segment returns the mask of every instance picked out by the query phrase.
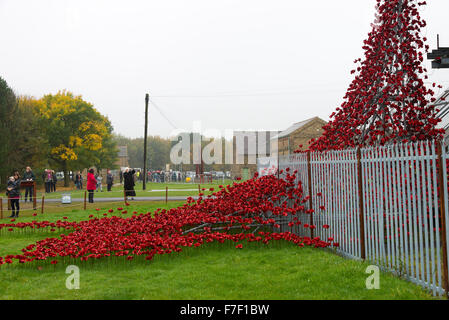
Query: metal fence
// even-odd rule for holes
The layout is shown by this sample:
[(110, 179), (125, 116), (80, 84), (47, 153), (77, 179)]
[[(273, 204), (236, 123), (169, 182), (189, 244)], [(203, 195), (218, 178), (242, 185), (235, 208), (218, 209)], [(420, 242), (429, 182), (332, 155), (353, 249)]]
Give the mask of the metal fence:
[[(287, 168), (298, 170), (297, 182), (301, 181), (305, 196), (311, 195), (306, 207), (313, 210), (313, 214), (303, 214), (298, 218), (304, 223), (293, 231), (299, 235), (319, 238), (333, 241), (339, 253), (351, 258), (367, 260), (387, 270), (405, 277), (429, 290), (435, 295), (444, 295), (448, 290), (448, 251), (449, 229), (446, 224), (449, 219), (448, 174), (449, 152), (438, 142), (417, 142), (382, 147), (337, 151), (304, 153), (276, 158), (258, 159), (258, 170), (260, 175), (276, 174)], [(316, 226), (316, 229), (304, 228), (305, 223)]]

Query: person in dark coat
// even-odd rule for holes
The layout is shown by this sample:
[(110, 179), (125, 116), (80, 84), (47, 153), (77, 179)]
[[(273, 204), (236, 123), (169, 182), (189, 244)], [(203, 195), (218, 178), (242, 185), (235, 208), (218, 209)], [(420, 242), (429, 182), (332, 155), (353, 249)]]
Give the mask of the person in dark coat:
[(12, 211), (12, 216), (11, 214), (10, 218), (18, 218), (19, 216), (20, 206), (19, 202), (20, 198), (20, 182), (21, 182), (19, 173), (15, 171), (14, 176), (10, 177), (10, 178), (7, 185), (7, 192), (8, 198), (10, 202)]
[(81, 173), (78, 171), (75, 176), (75, 180), (74, 182), (77, 189), (82, 189), (82, 180), (81, 182), (82, 178)]
[(107, 184), (107, 190), (109, 193), (112, 189), (114, 177), (109, 169), (107, 172), (106, 180)]
[[(23, 181), (35, 181), (35, 176), (30, 167), (27, 167), (25, 172), (23, 176)], [(30, 187), (26, 187), (25, 194), (25, 202), (27, 202), (28, 194), (29, 196), (29, 201), (32, 202), (33, 200), (33, 186), (28, 186)]]
[(56, 192), (57, 177), (55, 172), (53, 169), (51, 175), (52, 175), (51, 184), (51, 192)]
[(51, 170), (45, 169), (43, 176), (43, 179), (45, 183), (45, 191), (46, 193), (50, 193), (51, 191), (51, 187), (52, 179)]
[(163, 183), (165, 182), (165, 172), (162, 171), (160, 174), (160, 182)]
[(124, 186), (126, 201), (130, 196), (133, 201), (136, 194), (134, 188), (135, 184), (134, 177), (135, 171), (134, 169), (130, 170), (128, 167), (123, 174), (124, 182)]

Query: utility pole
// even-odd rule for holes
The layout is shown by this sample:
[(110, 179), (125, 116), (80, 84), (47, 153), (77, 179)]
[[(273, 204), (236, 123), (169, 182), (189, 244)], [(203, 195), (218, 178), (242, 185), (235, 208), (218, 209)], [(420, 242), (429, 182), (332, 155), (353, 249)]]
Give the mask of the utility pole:
[(144, 175), (143, 180), (143, 190), (146, 190), (147, 169), (147, 144), (148, 124), (148, 108), (149, 98), (149, 94), (146, 94), (145, 99), (145, 123), (144, 142), (144, 156), (143, 175)]

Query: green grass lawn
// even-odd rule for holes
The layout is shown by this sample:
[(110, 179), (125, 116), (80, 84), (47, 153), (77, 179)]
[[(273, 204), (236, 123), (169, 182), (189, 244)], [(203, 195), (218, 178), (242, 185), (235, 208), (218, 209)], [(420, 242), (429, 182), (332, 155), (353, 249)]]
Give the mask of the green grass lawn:
[[(66, 266), (62, 262), (56, 266), (45, 264), (39, 269), (36, 264), (7, 266), (0, 268), (0, 299), (189, 299), (259, 299), (263, 300), (280, 299), (433, 299), (430, 295), (417, 286), (386, 273), (381, 273), (380, 290), (367, 290), (365, 286), (367, 263), (342, 258), (326, 250), (307, 248), (300, 248), (289, 243), (272, 243), (268, 245), (256, 243), (248, 244), (244, 242), (243, 249), (235, 249), (235, 243), (220, 244), (214, 243), (198, 248), (188, 248), (180, 253), (157, 257), (149, 263), (139, 256), (131, 262), (116, 258), (106, 259), (93, 262), (72, 261), (80, 268), (80, 290), (68, 290), (65, 286), (67, 275), (65, 271)], [(20, 249), (40, 239), (52, 236), (49, 232), (26, 232), (0, 233), (0, 255), (19, 253)], [(21, 218), (20, 221), (30, 221), (34, 219), (55, 221), (66, 215), (72, 221), (86, 220), (89, 214), (100, 215), (92, 208), (86, 211), (79, 210), (56, 213), (47, 213), (42, 216)], [(175, 207), (183, 202), (171, 202), (166, 205), (162, 203), (134, 203), (128, 208), (128, 212), (145, 212), (152, 211), (159, 207)], [(105, 209), (109, 207), (105, 204), (101, 204)]]
[[(146, 190), (142, 190), (142, 183), (138, 182), (135, 187), (136, 193), (138, 197), (158, 197), (165, 196), (165, 190), (167, 186), (169, 189), (169, 196), (198, 196), (198, 184), (186, 183), (148, 183)], [(95, 192), (95, 197), (104, 198), (112, 197), (123, 198), (123, 193), (124, 189), (123, 185), (113, 187), (111, 192), (107, 192), (107, 186), (103, 184), (103, 192)], [(69, 190), (65, 189), (53, 193), (45, 194), (45, 199), (60, 199), (62, 193), (71, 193), (72, 198), (84, 198), (84, 190), (77, 190), (74, 188), (69, 188)], [(217, 191), (219, 185), (223, 185), (232, 184), (232, 180), (225, 180), (224, 184), (220, 181), (206, 184), (200, 184), (201, 188), (205, 188), (208, 189), (212, 187)], [(37, 193), (37, 198), (40, 199), (44, 194), (41, 189)], [(211, 192), (207, 190), (203, 193), (208, 194)]]
[[(87, 210), (83, 210), (83, 203), (75, 203), (71, 205), (68, 205), (49, 203), (45, 205), (44, 215), (40, 213), (40, 208), (39, 204), (37, 210), (21, 210), (19, 219), (16, 219), (16, 222), (30, 222), (34, 220), (41, 221), (55, 221), (63, 219), (63, 217), (68, 217), (70, 221), (77, 221), (88, 220), (89, 215), (93, 214), (97, 217), (103, 217), (102, 215), (108, 209), (120, 207), (124, 207), (124, 201), (121, 199), (115, 202), (99, 202), (91, 204), (87, 203)], [(166, 205), (165, 201), (147, 201), (137, 202), (129, 201), (130, 206), (126, 208), (128, 212), (138, 211), (140, 213), (144, 213), (155, 210), (158, 208), (172, 208), (180, 206), (185, 203), (182, 201), (169, 201)], [(4, 219), (0, 219), (0, 223), (7, 223), (12, 219), (5, 217)], [(116, 209), (113, 214), (119, 216), (119, 212)], [(35, 217), (31, 216), (35, 212), (39, 214)], [(4, 216), (6, 216), (8, 212), (4, 211)], [(97, 208), (102, 210), (99, 212), (96, 211)]]

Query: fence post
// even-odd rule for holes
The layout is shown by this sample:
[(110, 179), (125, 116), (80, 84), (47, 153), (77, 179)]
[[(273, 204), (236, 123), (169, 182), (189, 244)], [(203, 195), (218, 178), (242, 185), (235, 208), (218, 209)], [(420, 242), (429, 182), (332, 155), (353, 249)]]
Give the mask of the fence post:
[[(311, 158), (310, 149), (307, 153), (307, 157), (308, 177), (308, 182), (309, 200), (310, 220), (310, 226), (313, 226), (313, 220), (312, 201), (312, 194), (311, 175)], [(314, 236), (314, 229), (312, 228), (310, 228), (310, 237), (313, 238)]]
[(45, 213), (44, 212), (44, 207), (45, 195), (42, 196), (41, 209), (41, 214)]
[(443, 289), (448, 293), (449, 286), (448, 273), (448, 264), (447, 257), (448, 259), (446, 231), (447, 229), (446, 212), (446, 200), (444, 194), (444, 188), (447, 188), (447, 183), (445, 183), (443, 175), (443, 171), (446, 167), (446, 164), (443, 164), (441, 143), (439, 141), (437, 144), (437, 153), (439, 165), (438, 169), (439, 187), (440, 206), (441, 224), (441, 234), (440, 238), (442, 243), (443, 257)]
[(166, 186), (166, 193), (165, 202), (167, 205), (168, 201), (168, 186)]
[(366, 260), (365, 235), (364, 213), (363, 194), (362, 174), (361, 157), (361, 152), (360, 148), (357, 148), (357, 173), (358, 187), (359, 209), (359, 219), (360, 223), (359, 224), (360, 228), (359, 233), (360, 241), (361, 259)]
[(36, 181), (33, 181), (33, 210), (36, 210), (37, 208), (36, 190)]
[(0, 197), (0, 219), (3, 219), (3, 199), (4, 198)]
[(87, 206), (86, 199), (87, 195), (87, 191), (85, 191), (84, 194), (84, 210), (86, 210)]

